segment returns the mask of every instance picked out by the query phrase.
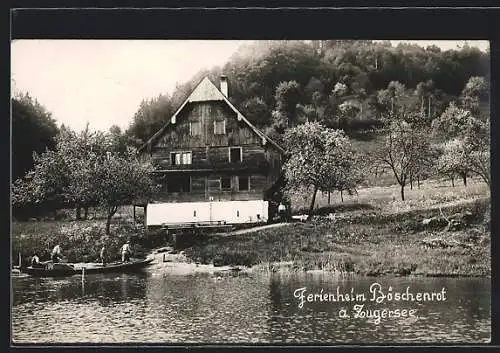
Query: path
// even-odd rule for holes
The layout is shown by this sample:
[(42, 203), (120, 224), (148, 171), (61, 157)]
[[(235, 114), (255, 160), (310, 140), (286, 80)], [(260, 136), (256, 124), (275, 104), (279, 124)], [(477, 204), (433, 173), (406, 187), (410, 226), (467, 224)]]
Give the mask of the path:
[(282, 222), (284, 223), (275, 223), (267, 225), (252, 227), (253, 228), (242, 229), (226, 233), (217, 233), (217, 235), (226, 236), (238, 235), (243, 234), (251, 233), (267, 229), (280, 227), (292, 224), (290, 223), (286, 223)]

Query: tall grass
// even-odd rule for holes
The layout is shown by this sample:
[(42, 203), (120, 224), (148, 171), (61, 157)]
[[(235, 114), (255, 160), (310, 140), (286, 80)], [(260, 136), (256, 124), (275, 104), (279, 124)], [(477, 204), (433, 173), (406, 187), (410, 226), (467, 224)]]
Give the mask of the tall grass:
[(63, 253), (69, 262), (80, 262), (95, 261), (99, 259), (101, 246), (106, 245), (111, 260), (116, 260), (120, 258), (120, 248), (126, 240), (131, 240), (133, 249), (133, 255), (140, 258), (146, 254), (148, 243), (152, 238), (142, 230), (136, 229), (129, 221), (111, 225), (111, 235), (105, 235), (105, 224), (101, 221), (87, 220), (85, 221), (44, 221), (12, 222), (11, 247), (13, 264), (17, 264), (18, 254), (20, 253), (25, 266), (35, 252), (42, 260), (48, 260), (53, 247), (58, 244), (62, 247)]
[[(253, 235), (239, 235), (222, 238), (209, 238), (204, 242), (185, 249), (186, 255), (195, 261), (203, 263), (213, 263), (217, 265), (238, 265), (249, 266), (258, 265), (262, 269), (269, 272), (282, 271), (322, 270), (343, 273), (356, 273), (366, 275), (394, 274), (399, 275), (419, 274), (486, 275), (490, 274), (489, 235), (489, 198), (483, 198), (438, 209), (416, 210), (405, 213), (391, 214), (377, 213), (372, 216), (363, 216), (334, 220), (319, 218), (307, 223), (295, 223), (284, 227), (263, 230)], [(448, 237), (454, 237), (464, 241), (470, 232), (477, 232), (480, 236), (471, 248), (454, 247), (450, 249), (432, 248), (425, 247), (422, 243), (422, 239), (443, 230), (444, 226), (439, 229), (432, 230), (422, 229), (422, 219), (437, 216), (442, 212), (453, 214), (459, 212), (468, 212), (471, 216), (467, 228), (458, 232), (442, 233)]]

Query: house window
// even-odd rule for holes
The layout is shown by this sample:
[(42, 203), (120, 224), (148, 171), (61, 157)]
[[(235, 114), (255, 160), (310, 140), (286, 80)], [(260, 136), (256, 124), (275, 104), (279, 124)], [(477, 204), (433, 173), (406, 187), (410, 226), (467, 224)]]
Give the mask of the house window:
[(242, 148), (240, 147), (230, 147), (229, 152), (229, 161), (234, 163), (237, 162), (241, 162), (242, 160)]
[(252, 137), (251, 130), (248, 128), (245, 127), (241, 129), (243, 129), (243, 136), (246, 138), (250, 138)]
[(214, 123), (214, 134), (217, 135), (222, 135), (226, 133), (226, 129), (225, 120), (215, 120)]
[(221, 190), (231, 190), (231, 178), (229, 177), (223, 177), (219, 180), (221, 180)]
[(167, 191), (170, 192), (190, 192), (191, 190), (191, 180), (189, 176), (171, 176), (167, 177)]
[(174, 165), (180, 165), (191, 164), (192, 162), (192, 153), (190, 152), (171, 152), (171, 164)]
[(201, 135), (201, 122), (199, 121), (193, 121), (189, 123), (190, 133), (191, 136), (197, 136)]
[(238, 181), (239, 191), (246, 191), (250, 190), (250, 178), (247, 176), (240, 176), (239, 178), (238, 176)]

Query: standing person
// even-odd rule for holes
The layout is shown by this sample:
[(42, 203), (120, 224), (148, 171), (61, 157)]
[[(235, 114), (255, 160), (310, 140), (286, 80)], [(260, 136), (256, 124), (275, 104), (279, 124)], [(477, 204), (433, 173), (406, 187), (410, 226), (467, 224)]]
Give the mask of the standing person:
[(57, 244), (53, 249), (51, 255), (51, 259), (53, 263), (58, 263), (63, 257), (61, 248), (59, 244)]
[(123, 245), (121, 249), (122, 257), (122, 262), (129, 262), (130, 260), (131, 249), (130, 248), (130, 241), (126, 240), (128, 241)]
[(286, 206), (282, 203), (284, 202), (280, 202), (279, 206), (278, 207), (278, 213), (281, 221), (285, 221), (286, 219)]
[(102, 263), (103, 266), (106, 266), (108, 257), (107, 252), (107, 250), (106, 245), (103, 245), (100, 252), (100, 259)]

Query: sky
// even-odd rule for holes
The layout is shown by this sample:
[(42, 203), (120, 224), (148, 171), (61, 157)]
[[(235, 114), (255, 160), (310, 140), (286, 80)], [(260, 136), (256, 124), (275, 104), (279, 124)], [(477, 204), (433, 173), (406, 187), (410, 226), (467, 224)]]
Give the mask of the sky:
[[(117, 125), (124, 129), (129, 125), (142, 100), (173, 92), (177, 83), (184, 83), (200, 70), (224, 65), (230, 57), (244, 41), (218, 40), (16, 40), (11, 42), (11, 75), (14, 91), (27, 92), (50, 111), (58, 124), (62, 123), (78, 131), (83, 130), (88, 123), (91, 130), (107, 130), (113, 125)], [(425, 47), (434, 44), (445, 50), (456, 49), (458, 45), (463, 45), (464, 41), (412, 41)], [(485, 50), (489, 47), (488, 41), (467, 41), (468, 45)], [(390, 41), (395, 45), (402, 41)]]

